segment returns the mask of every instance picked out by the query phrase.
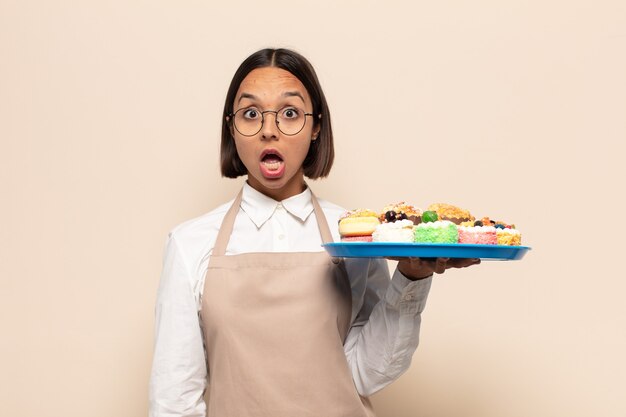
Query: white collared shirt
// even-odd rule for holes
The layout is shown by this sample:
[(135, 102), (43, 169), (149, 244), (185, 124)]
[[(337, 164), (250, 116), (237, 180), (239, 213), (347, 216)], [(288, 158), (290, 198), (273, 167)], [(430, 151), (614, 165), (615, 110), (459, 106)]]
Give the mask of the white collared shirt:
[[(154, 355), (150, 383), (150, 417), (179, 416), (205, 416), (206, 408), (203, 397), (207, 382), (206, 362), (199, 313), (204, 282), (210, 255), (223, 219), (233, 200), (206, 214), (180, 224), (169, 233), (164, 253), (163, 267), (156, 307)], [(368, 396), (388, 385), (408, 369), (419, 338), (420, 319), (430, 287), (432, 278), (412, 282), (396, 270), (390, 281), (386, 261), (382, 259), (353, 258), (345, 260), (352, 291), (352, 322), (344, 347), (345, 352), (359, 395)], [(242, 201), (226, 251), (226, 255), (254, 252), (307, 252), (322, 251), (322, 241), (313, 209), (310, 189), (280, 202), (274, 200), (255, 190), (246, 183), (243, 188)], [(340, 239), (336, 225), (344, 209), (331, 203), (318, 199), (335, 241)]]

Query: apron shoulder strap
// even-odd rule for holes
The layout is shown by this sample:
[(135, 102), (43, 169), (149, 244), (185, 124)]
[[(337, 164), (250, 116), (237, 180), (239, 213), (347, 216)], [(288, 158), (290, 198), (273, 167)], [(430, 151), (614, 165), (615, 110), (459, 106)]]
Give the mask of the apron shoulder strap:
[(213, 250), (212, 255), (217, 256), (221, 256), (225, 254), (226, 249), (233, 227), (237, 215), (239, 211), (242, 198), (243, 188), (238, 194), (225, 216), (219, 230)]
[(316, 197), (312, 191), (311, 193), (311, 199), (313, 206), (322, 240), (323, 244), (331, 243), (333, 242), (333, 238), (331, 233), (329, 227), (328, 223), (321, 207)]

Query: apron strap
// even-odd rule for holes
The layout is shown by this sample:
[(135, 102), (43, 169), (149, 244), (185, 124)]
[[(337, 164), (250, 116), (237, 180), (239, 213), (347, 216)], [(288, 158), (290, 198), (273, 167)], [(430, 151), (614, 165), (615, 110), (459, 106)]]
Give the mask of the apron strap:
[(322, 240), (323, 244), (331, 243), (334, 241), (331, 233), (325, 216), (316, 196), (315, 196), (311, 190), (311, 201), (313, 205), (315, 214)]
[(236, 197), (233, 203), (226, 214), (218, 232), (218, 234), (212, 254), (214, 256), (223, 256), (225, 252), (233, 227), (237, 214), (238, 214), (242, 198), (243, 188), (242, 188)]
[[(243, 188), (242, 188), (235, 199), (225, 216), (218, 233), (212, 255), (215, 256), (224, 256), (233, 228), (242, 200)], [(322, 240), (323, 243), (332, 243), (333, 239), (325, 216), (315, 195), (311, 192), (311, 200)]]

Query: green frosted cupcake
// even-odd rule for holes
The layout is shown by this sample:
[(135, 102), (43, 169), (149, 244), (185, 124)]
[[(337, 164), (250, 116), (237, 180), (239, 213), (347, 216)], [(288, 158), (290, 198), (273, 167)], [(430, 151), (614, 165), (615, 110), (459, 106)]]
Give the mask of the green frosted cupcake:
[(426, 223), (421, 223), (414, 227), (414, 237), (416, 243), (458, 243), (458, 233), (457, 226), (453, 223), (444, 219), (443, 221), (438, 221)]

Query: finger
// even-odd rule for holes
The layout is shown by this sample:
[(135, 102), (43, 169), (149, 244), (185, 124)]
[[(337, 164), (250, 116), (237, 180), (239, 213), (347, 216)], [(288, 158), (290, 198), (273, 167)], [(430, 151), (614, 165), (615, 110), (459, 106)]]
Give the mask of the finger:
[(420, 273), (428, 272), (426, 274), (431, 274), (434, 272), (436, 263), (435, 262), (435, 258), (431, 258), (434, 260), (430, 260), (429, 258), (422, 258), (413, 257), (409, 258), (410, 266), (411, 271), (420, 271)]
[(438, 259), (434, 257), (424, 257), (422, 258), (414, 258), (416, 259), (420, 259), (424, 261), (433, 262), (433, 263)]
[(471, 258), (467, 259), (463, 258), (458, 258), (460, 259), (454, 259), (449, 262), (448, 263), (448, 267), (451, 268), (451, 267), (456, 268), (462, 268), (481, 263), (481, 260), (477, 258)]
[(435, 266), (434, 271), (435, 273), (440, 274), (444, 273), (446, 269), (446, 265), (449, 260), (449, 258), (438, 258), (435, 262)]
[(411, 262), (413, 267), (418, 267), (420, 266), (425, 267), (433, 271), (435, 271), (437, 258), (411, 258)]

